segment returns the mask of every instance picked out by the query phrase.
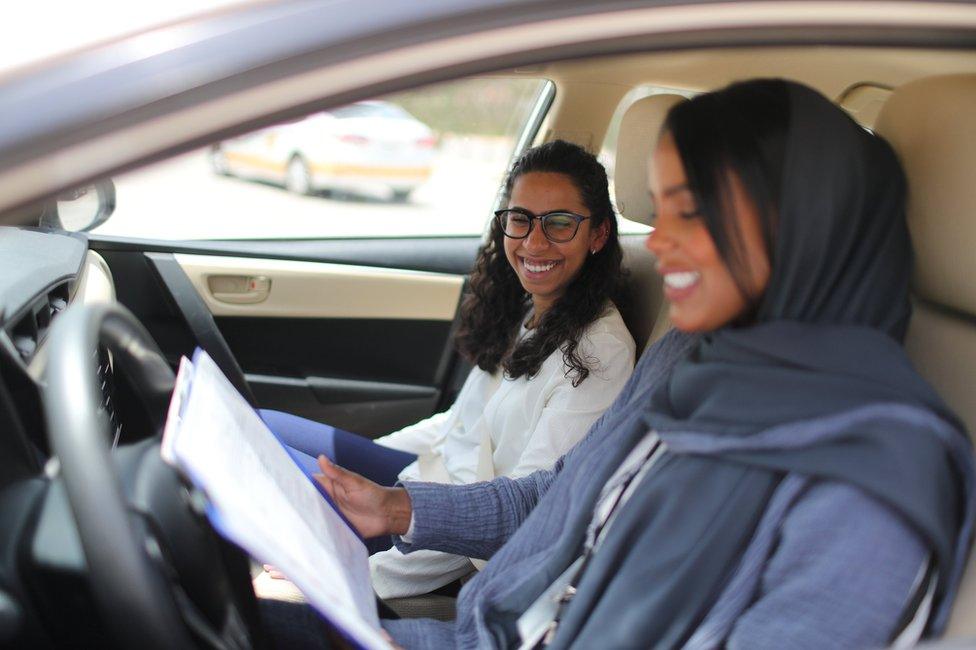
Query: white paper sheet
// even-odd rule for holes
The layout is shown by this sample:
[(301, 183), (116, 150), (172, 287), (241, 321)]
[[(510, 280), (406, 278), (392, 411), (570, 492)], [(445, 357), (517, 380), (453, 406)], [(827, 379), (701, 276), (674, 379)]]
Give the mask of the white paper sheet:
[(311, 484), (257, 414), (231, 384), (208, 355), (199, 349), (191, 363), (183, 359), (160, 450), (165, 460), (180, 467), (195, 484), (205, 492), (212, 506), (209, 515), (216, 529), (261, 562), (275, 565), (303, 592), (309, 603), (363, 648), (389, 649), (389, 643), (381, 636), (374, 595), (370, 583), (366, 547)]

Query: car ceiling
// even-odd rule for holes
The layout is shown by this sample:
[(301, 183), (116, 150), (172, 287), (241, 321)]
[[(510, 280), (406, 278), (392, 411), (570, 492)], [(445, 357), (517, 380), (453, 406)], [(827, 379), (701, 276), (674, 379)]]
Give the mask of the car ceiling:
[(976, 51), (964, 50), (809, 46), (804, 47), (720, 48), (643, 54), (560, 62), (545, 66), (542, 75), (561, 82), (618, 84), (628, 88), (643, 84), (686, 90), (703, 91), (723, 86), (736, 80), (765, 76), (791, 78), (813, 86), (828, 96), (836, 98), (853, 85), (867, 83), (892, 88), (925, 75), (976, 71)]
[[(597, 2), (444, 2), (423, 14), (404, 12), (370, 22), (361, 3), (283, 3), (287, 15), (275, 14), (267, 4), (256, 5), (252, 13), (221, 13), (221, 24), (188, 22), (95, 49), (18, 78), (0, 79), (0, 95), (5, 97), (0, 142), (0, 213), (80, 183), (320, 108), (466, 74), (525, 66), (530, 74), (551, 77), (564, 87), (584, 83), (616, 86), (619, 95), (640, 82), (696, 90), (712, 88), (737, 78), (781, 75), (803, 80), (833, 97), (860, 81), (892, 86), (929, 74), (976, 69), (974, 52), (947, 50), (948, 45), (971, 47), (976, 29), (976, 5), (957, 3), (889, 2), (759, 2), (691, 4), (612, 2), (613, 12)], [(370, 33), (371, 50), (332, 29), (315, 31), (301, 47), (242, 58), (241, 38), (254, 43), (296, 20), (306, 22), (311, 11), (332, 10), (331, 20), (359, 18), (358, 33)], [(820, 46), (767, 49), (712, 49), (701, 47), (718, 43), (855, 43), (931, 45), (930, 49), (874, 49)], [(571, 58), (650, 49), (667, 51), (576, 61)], [(71, 101), (77, 106), (58, 115), (49, 108)], [(568, 60), (541, 66), (537, 62), (559, 58)], [(591, 94), (594, 102), (606, 101), (609, 95)]]

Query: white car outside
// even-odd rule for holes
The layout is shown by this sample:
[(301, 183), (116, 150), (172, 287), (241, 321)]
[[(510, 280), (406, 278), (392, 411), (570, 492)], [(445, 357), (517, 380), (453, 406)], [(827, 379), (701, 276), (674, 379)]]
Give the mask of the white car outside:
[(405, 201), (412, 192), (429, 178), (436, 144), (435, 132), (399, 106), (388, 102), (370, 101), (356, 103), (312, 115), (301, 120), (269, 127), (241, 137), (222, 142), (211, 149), (211, 164), (216, 173), (280, 184), (296, 194), (311, 194), (327, 191)]

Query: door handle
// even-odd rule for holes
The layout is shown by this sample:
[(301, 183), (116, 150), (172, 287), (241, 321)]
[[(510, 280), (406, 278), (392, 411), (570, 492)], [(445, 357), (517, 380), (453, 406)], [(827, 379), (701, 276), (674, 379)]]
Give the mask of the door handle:
[(226, 303), (239, 304), (248, 304), (259, 303), (267, 299), (271, 288), (271, 279), (265, 276), (237, 275), (212, 275), (207, 277), (207, 284), (213, 299)]

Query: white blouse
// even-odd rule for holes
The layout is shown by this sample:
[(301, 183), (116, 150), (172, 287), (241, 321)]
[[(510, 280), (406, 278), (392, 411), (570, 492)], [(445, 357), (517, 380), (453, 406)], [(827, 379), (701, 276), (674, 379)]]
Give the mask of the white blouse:
[[(475, 367), (471, 372), (451, 409), (374, 441), (380, 445), (417, 454), (420, 458), (402, 471), (399, 479), (466, 484), (499, 476), (520, 477), (551, 466), (586, 434), (590, 427), (616, 397), (634, 369), (635, 343), (615, 306), (611, 304), (605, 314), (587, 328), (576, 351), (590, 366), (589, 377), (574, 388), (560, 348), (545, 359), (537, 375), (513, 380), (505, 377), (502, 368), (491, 374)], [(374, 588), (382, 599), (428, 593), (471, 571), (469, 559), (434, 551), (418, 551), (405, 556), (394, 548), (370, 557)]]

